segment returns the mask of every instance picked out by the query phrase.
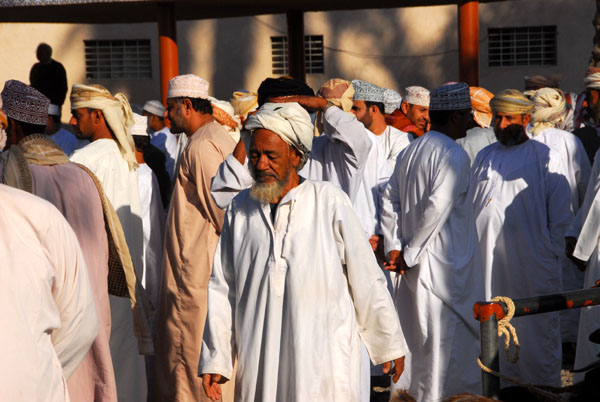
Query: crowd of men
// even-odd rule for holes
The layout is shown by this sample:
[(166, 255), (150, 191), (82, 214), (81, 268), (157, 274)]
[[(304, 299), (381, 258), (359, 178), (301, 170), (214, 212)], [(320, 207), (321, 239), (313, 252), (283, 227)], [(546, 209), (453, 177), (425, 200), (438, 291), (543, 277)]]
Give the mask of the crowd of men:
[[(151, 99), (141, 107), (99, 85), (76, 84), (70, 89), (71, 131), (62, 127), (60, 111), (66, 94), (35, 65), (30, 85), (10, 79), (3, 84), (0, 123), (6, 134), (0, 157), (0, 248), (4, 262), (0, 270), (0, 309), (5, 326), (0, 336), (0, 401), (369, 401), (373, 381), (391, 377), (392, 389), (406, 389), (417, 401), (438, 401), (455, 393), (480, 393), (479, 328), (472, 314), (473, 303), (499, 296), (523, 298), (592, 286), (600, 276), (600, 161), (600, 69), (588, 69), (584, 94), (565, 93), (544, 76), (527, 77), (527, 91), (508, 89), (495, 93), (460, 82), (445, 83), (432, 91), (413, 85), (399, 93), (362, 80), (330, 79), (315, 92), (303, 82), (287, 77), (264, 79), (257, 91), (236, 91), (228, 102), (209, 97), (209, 83), (193, 73), (170, 79), (166, 104)], [(521, 348), (517, 363), (501, 360), (501, 372), (525, 383), (560, 386), (562, 344), (576, 344), (576, 367), (592, 363), (600, 349), (587, 339), (600, 323), (599, 309), (590, 306), (579, 313), (552, 313), (513, 320)], [(56, 63), (44, 46), (37, 51), (41, 66)]]

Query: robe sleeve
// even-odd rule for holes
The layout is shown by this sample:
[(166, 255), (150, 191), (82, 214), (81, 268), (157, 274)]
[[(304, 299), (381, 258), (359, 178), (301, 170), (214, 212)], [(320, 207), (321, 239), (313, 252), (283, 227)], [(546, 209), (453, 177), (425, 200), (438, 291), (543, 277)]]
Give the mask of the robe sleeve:
[(212, 180), (210, 190), (215, 203), (222, 209), (226, 209), (237, 194), (242, 191), (252, 186), (254, 181), (248, 169), (237, 160), (233, 154), (229, 154), (219, 166), (216, 174)]
[(385, 276), (376, 261), (370, 245), (366, 239), (358, 219), (349, 200), (345, 197), (337, 208), (334, 217), (334, 234), (340, 259), (346, 268), (346, 274), (354, 305), (358, 329), (361, 338), (366, 347), (372, 362), (376, 365), (399, 358), (407, 354), (408, 349), (392, 299), (388, 290)]
[(577, 137), (573, 136), (576, 145), (575, 148), (574, 163), (575, 175), (577, 186), (579, 205), (580, 205), (584, 202), (587, 186), (590, 178), (591, 172), (591, 166), (588, 158), (582, 143)]
[(571, 207), (570, 187), (567, 178), (568, 174), (558, 155), (553, 155), (551, 151), (546, 178), (546, 186), (547, 190), (546, 197), (548, 220), (548, 228), (552, 247), (554, 252), (557, 257), (563, 256), (565, 251), (565, 234), (572, 222), (573, 218)]
[(232, 211), (228, 210), (221, 235), (216, 248), (208, 290), (208, 309), (202, 343), (198, 372), (199, 376), (206, 373), (219, 374), (231, 380), (233, 375), (233, 365), (236, 354), (235, 339), (234, 317), (235, 311), (236, 290), (234, 269), (233, 264), (232, 241), (229, 223)]
[(56, 273), (52, 289), (52, 294), (60, 316), (61, 326), (52, 332), (51, 336), (53, 344), (64, 371), (65, 377), (68, 379), (86, 355), (98, 333), (98, 321), (93, 294), (90, 284), (84, 258), (75, 234), (66, 221), (57, 213), (56, 218), (48, 217), (52, 222), (49, 226), (47, 248), (49, 257), (55, 267)]
[(600, 152), (597, 152), (594, 159), (594, 163), (592, 173), (587, 188), (586, 194), (584, 201), (570, 227), (567, 236), (577, 237), (578, 239), (573, 255), (578, 258), (584, 261), (588, 261), (598, 243), (600, 235)]
[(426, 204), (416, 227), (417, 229), (404, 248), (404, 258), (409, 268), (417, 265), (422, 254), (429, 246), (431, 242), (435, 239), (446, 222), (456, 202), (467, 196), (469, 191), (470, 165), (468, 155), (460, 149), (464, 156), (457, 153), (449, 153), (440, 161), (440, 166), (434, 169), (434, 177), (432, 177), (429, 193), (426, 199), (422, 201)]
[(402, 173), (399, 172), (399, 164), (397, 163), (393, 173), (388, 182), (382, 197), (381, 222), (381, 230), (384, 237), (384, 250), (386, 255), (393, 250), (402, 250), (403, 246), (402, 237), (400, 231), (402, 225), (401, 221), (402, 211), (398, 184), (399, 182), (398, 175)]

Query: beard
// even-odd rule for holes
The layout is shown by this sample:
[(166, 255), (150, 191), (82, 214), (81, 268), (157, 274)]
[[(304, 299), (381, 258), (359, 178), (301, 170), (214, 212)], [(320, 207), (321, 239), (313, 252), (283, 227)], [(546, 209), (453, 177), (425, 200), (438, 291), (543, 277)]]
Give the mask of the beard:
[(496, 137), (499, 142), (503, 145), (508, 147), (516, 145), (522, 143), (525, 139), (522, 137), (527, 137), (525, 133), (525, 129), (522, 125), (516, 124), (512, 124), (501, 130), (497, 128), (495, 130)]
[(250, 189), (250, 196), (261, 203), (273, 203), (280, 198), (288, 182), (291, 171), (289, 169), (281, 180), (276, 176), (272, 174), (261, 174), (253, 171), (253, 175), (256, 180), (261, 177), (274, 177), (275, 180), (270, 182), (265, 182), (255, 181), (254, 185)]

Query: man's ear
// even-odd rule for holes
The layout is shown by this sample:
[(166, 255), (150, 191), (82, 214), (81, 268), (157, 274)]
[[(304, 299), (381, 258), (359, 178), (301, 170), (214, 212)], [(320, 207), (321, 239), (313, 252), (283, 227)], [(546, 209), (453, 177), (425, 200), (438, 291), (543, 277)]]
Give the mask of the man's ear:
[(525, 127), (528, 125), (531, 119), (531, 115), (529, 114), (524, 114), (526, 115), (522, 115), (522, 120), (524, 128)]
[(403, 114), (407, 115), (409, 111), (409, 104), (406, 102), (402, 102), (400, 107)]
[(291, 158), (294, 168), (297, 168), (302, 158), (302, 156), (300, 152), (296, 149), (294, 147), (290, 147), (290, 149), (292, 152)]
[(101, 110), (97, 109), (95, 109), (90, 112), (93, 124), (97, 124), (104, 120), (103, 115)]

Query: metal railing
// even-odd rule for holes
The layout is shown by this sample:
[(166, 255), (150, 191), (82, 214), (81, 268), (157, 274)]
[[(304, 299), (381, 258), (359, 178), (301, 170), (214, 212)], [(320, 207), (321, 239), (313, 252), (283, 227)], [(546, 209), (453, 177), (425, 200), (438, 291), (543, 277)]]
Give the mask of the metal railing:
[[(600, 304), (600, 287), (540, 296), (513, 300), (515, 308), (514, 317), (524, 316), (591, 306)], [(474, 317), (480, 322), (481, 362), (490, 369), (499, 372), (498, 325), (498, 320), (502, 319), (508, 312), (508, 308), (504, 302), (479, 302), (474, 305)], [(484, 396), (498, 398), (500, 387), (500, 379), (492, 374), (482, 371), (482, 392)]]

